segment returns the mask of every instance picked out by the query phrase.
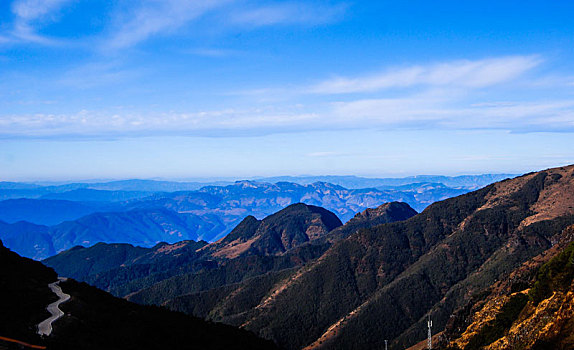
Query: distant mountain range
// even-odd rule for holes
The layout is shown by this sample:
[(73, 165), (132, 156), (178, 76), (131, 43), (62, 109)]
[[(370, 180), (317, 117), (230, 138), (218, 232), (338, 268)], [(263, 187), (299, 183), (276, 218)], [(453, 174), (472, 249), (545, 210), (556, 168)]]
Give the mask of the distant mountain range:
[[(226, 181), (184, 182), (133, 179), (106, 182), (85, 182), (52, 184), (40, 183), (0, 182), (0, 199), (25, 198), (39, 198), (47, 195), (80, 190), (111, 191), (132, 192), (126, 196), (135, 196), (139, 191), (144, 195), (154, 192), (194, 191), (206, 186), (228, 186), (238, 181)], [(275, 183), (280, 182), (289, 182), (304, 185), (312, 184), (318, 182), (325, 182), (341, 186), (350, 189), (373, 188), (378, 187), (393, 187), (411, 184), (424, 183), (437, 183), (453, 188), (476, 189), (496, 181), (517, 176), (512, 174), (485, 174), (479, 175), (444, 176), (424, 175), (399, 178), (369, 178), (353, 176), (299, 176), (265, 177), (253, 179), (257, 182)], [(55, 198), (59, 199), (71, 199), (69, 198)]]
[[(420, 211), (433, 202), (466, 193), (469, 189), (448, 187), (439, 183), (413, 183), (399, 186), (393, 189), (378, 189), (374, 188), (350, 189), (324, 182), (320, 182), (304, 185), (286, 182), (271, 183), (247, 181), (241, 181), (225, 186), (206, 186), (194, 191), (163, 192), (177, 187), (177, 183), (169, 183), (136, 180), (94, 184), (74, 184), (45, 187), (27, 184), (1, 183), (5, 195), (11, 191), (38, 191), (39, 198), (22, 198), (0, 201), (0, 238), (5, 241), (6, 246), (27, 257), (41, 259), (77, 245), (89, 246), (99, 242), (114, 243), (127, 243), (150, 248), (160, 242), (174, 243), (183, 240), (196, 240), (215, 241), (225, 236), (245, 218), (250, 215), (260, 220), (292, 204), (299, 202), (322, 207), (335, 213), (343, 223), (359, 212), (388, 202), (397, 201), (405, 202)], [(484, 182), (492, 176), (481, 176)]]
[[(384, 348), (384, 340), (389, 339), (389, 349), (404, 349), (426, 339), (426, 320), (431, 317), (439, 348), (480, 349), (497, 342), (495, 348), (571, 348), (574, 319), (572, 315), (573, 271), (571, 262), (574, 221), (574, 165), (542, 171), (499, 182), (469, 193), (435, 203), (418, 215), (405, 203), (391, 203), (361, 212), (342, 226), (327, 212), (303, 204), (292, 205), (262, 220), (247, 216), (227, 238), (211, 244), (188, 241), (172, 244), (162, 244), (144, 250), (128, 245), (97, 245), (90, 248), (74, 248), (44, 261), (63, 275), (73, 276), (141, 304), (165, 305), (171, 309), (250, 330), (286, 349), (363, 349)], [(97, 263), (106, 256), (114, 257), (112, 263)], [(247, 189), (259, 188), (251, 183), (243, 183)], [(166, 205), (172, 205), (174, 198), (169, 196)], [(235, 188), (216, 190), (231, 193)], [(183, 206), (188, 202), (175, 200)]]

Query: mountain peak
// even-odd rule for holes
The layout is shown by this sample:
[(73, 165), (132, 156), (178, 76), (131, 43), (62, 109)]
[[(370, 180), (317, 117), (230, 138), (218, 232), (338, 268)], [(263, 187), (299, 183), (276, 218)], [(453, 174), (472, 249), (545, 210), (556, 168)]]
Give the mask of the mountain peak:
[(337, 216), (324, 208), (300, 203), (296, 203), (289, 206), (272, 215), (267, 217), (260, 221), (251, 216), (246, 217), (227, 237), (206, 247), (205, 250), (213, 252), (213, 257), (224, 258), (233, 258), (243, 255), (278, 255), (309, 241), (325, 235), (332, 230), (342, 225)]
[(359, 213), (357, 213), (353, 219), (374, 219), (385, 215), (392, 216), (393, 221), (398, 221), (406, 219), (417, 214), (417, 212), (413, 209), (406, 203), (402, 202), (389, 202), (381, 205), (375, 208), (369, 208)]

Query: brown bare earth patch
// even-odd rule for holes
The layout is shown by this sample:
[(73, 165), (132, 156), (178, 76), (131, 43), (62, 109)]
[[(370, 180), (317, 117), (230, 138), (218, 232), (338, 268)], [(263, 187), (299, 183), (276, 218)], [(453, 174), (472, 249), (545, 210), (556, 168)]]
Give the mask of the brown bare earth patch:
[(256, 236), (246, 241), (243, 241), (240, 239), (233, 241), (226, 246), (222, 247), (213, 254), (214, 257), (232, 259), (237, 257), (250, 248), (252, 244), (260, 238), (259, 236)]
[(172, 244), (168, 244), (161, 247), (155, 251), (155, 254), (168, 254), (185, 247), (187, 244), (186, 240)]
[(531, 208), (536, 214), (525, 219), (520, 225), (524, 227), (539, 221), (553, 219), (564, 215), (571, 214), (574, 210), (574, 166), (555, 168), (548, 171), (547, 182), (551, 183), (545, 186), (540, 195), (538, 200)]
[(308, 350), (321, 349), (322, 345), (326, 343), (330, 340), (335, 338), (342, 327), (349, 320), (357, 316), (365, 305), (366, 305), (371, 301), (369, 299), (358, 307), (343, 317), (333, 324), (316, 340), (311, 344), (302, 349), (304, 350)]
[[(407, 350), (423, 350), (427, 349), (428, 346), (427, 343), (428, 340), (424, 339), (426, 340), (421, 341), (418, 343), (406, 349)], [(442, 336), (443, 332), (439, 332), (439, 333), (433, 335), (432, 338), (433, 346), (435, 345), (440, 338)]]

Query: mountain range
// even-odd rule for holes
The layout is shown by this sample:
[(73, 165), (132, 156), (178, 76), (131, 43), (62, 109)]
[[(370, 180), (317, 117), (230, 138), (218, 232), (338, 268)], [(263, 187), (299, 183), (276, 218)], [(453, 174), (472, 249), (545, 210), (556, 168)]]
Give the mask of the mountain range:
[[(306, 205), (291, 206), (261, 221), (249, 216), (226, 238), (210, 244), (190, 241), (157, 246), (145, 252), (145, 263), (138, 264), (137, 257), (95, 270), (83, 268), (92, 261), (100, 261), (105, 251), (116, 248), (108, 245), (71, 249), (45, 261), (62, 275), (68, 274), (141, 304), (164, 305), (171, 309), (250, 330), (286, 349), (362, 349), (383, 348), (385, 339), (389, 339), (389, 348), (397, 349), (415, 345), (426, 337), (426, 321), (432, 318), (435, 332), (445, 336), (445, 347), (480, 348), (495, 342), (516, 344), (517, 338), (508, 338), (514, 328), (531, 329), (523, 318), (540, 309), (548, 315), (559, 315), (561, 321), (547, 325), (560, 328), (544, 337), (550, 344), (569, 345), (567, 331), (573, 316), (566, 310), (559, 314), (560, 305), (570, 306), (569, 269), (563, 270), (559, 263), (533, 265), (531, 274), (520, 275), (519, 270), (539, 256), (559, 256), (572, 239), (568, 233), (574, 223), (574, 165), (529, 174), (496, 183), (472, 192), (434, 203), (417, 215), (405, 204), (397, 203), (364, 211), (343, 225), (329, 219), (330, 215)], [(474, 323), (479, 335), (474, 341), (468, 320), (472, 320), (499, 281), (516, 281), (510, 285), (508, 299), (502, 299), (501, 306), (512, 300), (508, 307), (494, 310), (492, 322)], [(523, 297), (513, 298), (512, 293), (526, 293), (530, 284), (536, 291), (525, 305)], [(553, 300), (558, 309), (543, 308)], [(531, 308), (524, 314), (516, 313), (525, 306)], [(560, 279), (545, 270), (559, 271)]]
[[(146, 187), (147, 182), (126, 182), (93, 185), (98, 189), (76, 188), (77, 184), (61, 185), (39, 198), (23, 198), (0, 201), (0, 239), (4, 240), (6, 246), (27, 257), (42, 259), (77, 245), (89, 246), (99, 242), (112, 243), (127, 243), (144, 247), (151, 247), (161, 242), (173, 243), (183, 240), (202, 240), (213, 242), (225, 236), (246, 217), (251, 215), (259, 220), (292, 204), (300, 202), (325, 208), (336, 214), (345, 223), (358, 212), (392, 201), (406, 202), (419, 211), (433, 202), (468, 192), (467, 188), (451, 188), (441, 184), (425, 183), (407, 184), (395, 189), (349, 189), (328, 183), (317, 183), (302, 185), (287, 182), (271, 183), (244, 181), (225, 186), (206, 186), (194, 191), (164, 192), (133, 192), (132, 189), (174, 189), (167, 184), (161, 183)], [(2, 183), (7, 190), (18, 189), (47, 191), (45, 187)]]

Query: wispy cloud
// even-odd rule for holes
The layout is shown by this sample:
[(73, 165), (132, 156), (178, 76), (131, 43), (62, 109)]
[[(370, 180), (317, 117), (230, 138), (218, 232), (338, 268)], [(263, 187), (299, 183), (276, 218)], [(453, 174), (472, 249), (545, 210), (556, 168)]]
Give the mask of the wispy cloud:
[(215, 58), (220, 58), (240, 55), (243, 52), (236, 50), (216, 48), (196, 48), (198, 49), (188, 50), (185, 52), (194, 55)]
[(318, 151), (320, 152), (315, 152), (307, 153), (306, 155), (307, 157), (318, 158), (326, 158), (337, 157), (350, 156), (353, 154), (341, 152), (325, 151)]
[(120, 61), (111, 61), (103, 62), (90, 62), (73, 68), (62, 74), (62, 76), (54, 82), (60, 84), (77, 88), (84, 89), (113, 84), (115, 84), (139, 77), (141, 73), (135, 69), (126, 68)]
[(14, 2), (12, 8), (13, 13), (17, 15), (21, 20), (26, 21), (32, 21), (43, 18), (54, 13), (67, 3), (71, 2), (73, 0), (20, 0)]
[(320, 4), (315, 4), (308, 2), (287, 2), (244, 9), (230, 13), (230, 19), (232, 23), (256, 27), (281, 24), (303, 24), (314, 25), (332, 22), (341, 18), (348, 8), (348, 4), (338, 4), (334, 5)]
[[(238, 108), (221, 101), (222, 109), (188, 112), (138, 113), (123, 109), (119, 111), (84, 111), (66, 114), (42, 114), (0, 115), (0, 137), (49, 137), (73, 135), (77, 137), (132, 137), (163, 134), (213, 136), (211, 137), (253, 135), (322, 130), (373, 129), (392, 130), (399, 129), (502, 130), (514, 132), (574, 132), (574, 102), (567, 97), (574, 92), (571, 87), (561, 85), (562, 97), (555, 94), (556, 89), (539, 88), (526, 84), (523, 93), (534, 98), (503, 98), (496, 94), (500, 90), (496, 85), (526, 81), (527, 72), (542, 64), (543, 60), (535, 56), (513, 56), (485, 60), (449, 62), (427, 66), (419, 65), (414, 78), (404, 78), (405, 72), (385, 85), (377, 84), (378, 90), (373, 93), (370, 86), (364, 94), (341, 96), (339, 91), (351, 91), (348, 87), (318, 98), (314, 93), (292, 95), (286, 100), (270, 103), (257, 94), (241, 96), (238, 104), (252, 108)], [(125, 72), (120, 65), (94, 64), (79, 68), (64, 77), (61, 83), (97, 85), (121, 81), (138, 72)], [(352, 91), (365, 91), (363, 83), (353, 86)], [(423, 86), (419, 89), (403, 89), (402, 86)], [(315, 101), (305, 105), (304, 99)], [(541, 79), (538, 73), (532, 79)], [(277, 94), (272, 88), (270, 94)]]
[(211, 10), (228, 3), (233, 0), (147, 0), (137, 7), (118, 14), (116, 16), (115, 24), (111, 30), (113, 34), (106, 40), (106, 48), (123, 48), (132, 46), (153, 36), (167, 32), (172, 32), (183, 26), (187, 23), (200, 17)]
[(38, 34), (38, 27), (48, 22), (56, 21), (60, 10), (67, 4), (74, 0), (17, 0), (12, 5), (12, 11), (15, 17), (11, 30), (7, 33), (6, 42), (12, 43), (17, 42), (30, 42), (45, 45), (54, 45), (58, 43), (58, 40)]
[[(313, 25), (329, 23), (342, 18), (348, 6), (341, 3), (334, 4), (286, 1), (280, 3), (269, 1), (214, 0), (141, 0), (139, 1), (118, 2), (112, 6), (99, 7), (100, 13), (94, 14), (103, 24), (103, 30), (88, 34), (93, 47), (104, 51), (112, 49), (117, 50), (135, 46), (154, 37), (179, 34), (186, 35), (194, 35), (185, 27), (209, 15), (207, 26), (224, 28), (223, 32), (241, 30), (247, 27), (258, 27), (282, 24)], [(10, 7), (14, 16), (13, 21), (7, 21), (8, 30), (0, 34), (0, 43), (33, 43), (45, 45), (54, 45), (66, 40), (54, 37), (48, 37), (41, 34), (42, 27), (49, 23), (59, 22), (62, 8), (78, 0), (15, 0)], [(81, 45), (86, 44), (70, 37), (69, 42)], [(215, 57), (216, 49), (211, 52), (203, 52)]]
[[(278, 111), (255, 109), (238, 110), (230, 109), (189, 113), (165, 113), (149, 114), (122, 112), (117, 113), (90, 111), (81, 111), (75, 114), (50, 114), (12, 115), (0, 117), (0, 137), (120, 137), (133, 137), (155, 135), (194, 135), (215, 137), (228, 136), (247, 136), (319, 130), (324, 131), (332, 130), (367, 129), (395, 130), (399, 129), (500, 130), (515, 132), (574, 132), (574, 101), (534, 102), (519, 101), (453, 108), (452, 102), (438, 102), (433, 99), (428, 100), (424, 95), (414, 98), (370, 100), (337, 103), (318, 112), (288, 110)], [(315, 153), (307, 156), (323, 157), (335, 155), (326, 153)]]
[(531, 70), (543, 62), (539, 56), (511, 56), (479, 60), (465, 60), (426, 65), (417, 65), (387, 70), (383, 72), (355, 78), (334, 78), (319, 83), (309, 88), (307, 92), (319, 94), (342, 94), (372, 92), (386, 89), (419, 86), (443, 86), (477, 88), (490, 86), (512, 80)]

